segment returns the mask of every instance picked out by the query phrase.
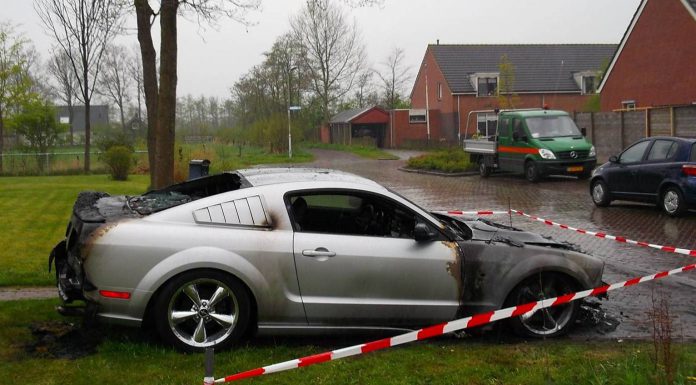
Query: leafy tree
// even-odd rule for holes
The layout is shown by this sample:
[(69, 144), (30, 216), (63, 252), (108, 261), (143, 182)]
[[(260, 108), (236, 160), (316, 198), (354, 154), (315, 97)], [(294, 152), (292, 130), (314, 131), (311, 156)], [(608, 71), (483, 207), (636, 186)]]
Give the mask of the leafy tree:
[(505, 53), (501, 58), (499, 65), (498, 103), (500, 108), (505, 109), (514, 109), (516, 105), (519, 105), (520, 101), (519, 97), (515, 92), (515, 68)]
[(13, 113), (16, 112), (32, 93), (32, 83), (29, 71), (30, 60), (29, 43), (21, 34), (16, 33), (15, 28), (11, 25), (7, 23), (0, 23), (0, 174), (3, 170), (2, 155), (4, 147), (4, 140), (6, 123)]
[(23, 103), (20, 111), (12, 120), (12, 125), (15, 131), (23, 137), (29, 144), (30, 149), (36, 153), (39, 168), (42, 172), (47, 159), (47, 153), (52, 147), (56, 145), (61, 134), (68, 130), (66, 126), (57, 122), (55, 109), (49, 102), (33, 97)]

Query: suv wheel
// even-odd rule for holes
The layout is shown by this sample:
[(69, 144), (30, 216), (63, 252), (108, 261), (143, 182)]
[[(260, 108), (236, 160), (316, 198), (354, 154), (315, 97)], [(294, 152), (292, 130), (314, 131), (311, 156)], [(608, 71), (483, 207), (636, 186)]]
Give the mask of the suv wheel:
[(484, 160), (482, 157), (479, 162), (479, 170), (480, 176), (485, 178), (490, 176), (491, 172), (491, 168), (486, 165)]

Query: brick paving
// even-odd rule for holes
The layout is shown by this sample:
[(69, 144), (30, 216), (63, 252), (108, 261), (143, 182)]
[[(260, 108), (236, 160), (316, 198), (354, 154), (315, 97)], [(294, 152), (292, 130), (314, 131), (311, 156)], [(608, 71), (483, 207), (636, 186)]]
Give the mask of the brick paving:
[[(477, 176), (463, 177), (445, 177), (401, 172), (396, 169), (404, 164), (404, 160), (390, 161), (385, 160), (377, 161), (362, 159), (346, 153), (316, 150), (317, 160), (311, 165), (348, 171), (374, 180), (396, 191), (417, 203), (432, 210), (507, 210), (508, 206), (571, 226), (623, 236), (636, 240), (696, 250), (696, 213), (692, 212), (683, 218), (669, 218), (653, 206), (630, 203), (614, 203), (608, 208), (596, 208), (590, 199), (588, 182), (570, 178), (551, 178), (533, 185), (520, 176), (496, 174), (485, 180)], [(647, 322), (646, 312), (652, 308), (653, 293), (667, 293), (676, 321), (677, 336), (696, 340), (696, 273), (690, 272), (654, 283), (649, 283), (611, 293), (609, 300), (602, 301), (602, 309), (622, 323), (615, 331), (602, 335), (593, 330), (581, 329), (572, 334), (574, 338), (650, 338), (652, 325)], [(578, 245), (584, 251), (600, 258), (606, 262), (604, 280), (610, 283), (694, 263), (694, 258), (650, 249), (636, 247), (555, 228), (517, 216), (512, 216), (514, 226)], [(510, 221), (507, 216), (492, 218), (505, 224)]]

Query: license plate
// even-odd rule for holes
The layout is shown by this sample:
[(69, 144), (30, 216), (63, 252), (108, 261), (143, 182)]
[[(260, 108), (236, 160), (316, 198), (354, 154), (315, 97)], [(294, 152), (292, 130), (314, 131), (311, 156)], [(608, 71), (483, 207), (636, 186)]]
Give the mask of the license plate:
[(572, 166), (567, 168), (567, 172), (582, 172), (583, 170), (583, 166)]

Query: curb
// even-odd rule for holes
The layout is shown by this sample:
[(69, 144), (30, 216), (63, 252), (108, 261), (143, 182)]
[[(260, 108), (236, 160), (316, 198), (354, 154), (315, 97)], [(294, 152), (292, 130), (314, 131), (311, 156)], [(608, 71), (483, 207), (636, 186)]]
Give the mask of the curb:
[(404, 172), (422, 174), (439, 176), (446, 177), (459, 177), (479, 175), (479, 170), (473, 171), (459, 172), (453, 173), (449, 173), (437, 171), (416, 169), (409, 168), (403, 167), (399, 167), (398, 170)]

